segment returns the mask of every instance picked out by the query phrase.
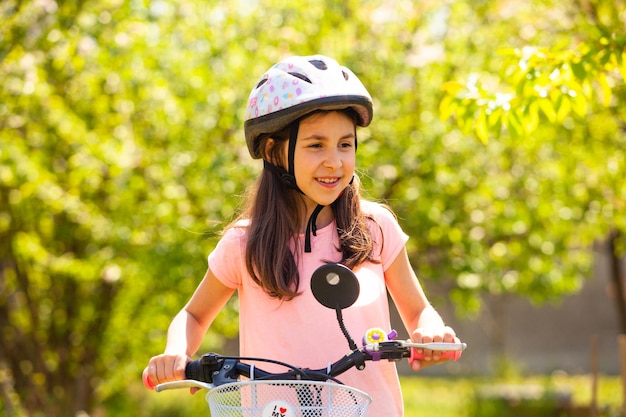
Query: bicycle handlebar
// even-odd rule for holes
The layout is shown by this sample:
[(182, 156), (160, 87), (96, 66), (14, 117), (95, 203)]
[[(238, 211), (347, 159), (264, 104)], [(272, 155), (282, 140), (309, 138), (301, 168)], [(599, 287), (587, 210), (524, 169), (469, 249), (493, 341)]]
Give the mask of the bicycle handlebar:
[[(316, 300), (321, 304), (336, 311), (338, 323), (350, 346), (350, 352), (327, 368), (315, 370), (299, 368), (285, 363), (265, 359), (221, 356), (213, 353), (205, 354), (199, 359), (188, 363), (185, 370), (186, 382), (167, 383), (168, 387), (191, 385), (209, 388), (231, 382), (235, 382), (242, 376), (253, 379), (298, 379), (314, 381), (338, 380), (334, 378), (355, 366), (359, 370), (364, 369), (366, 361), (377, 361), (381, 360), (396, 361), (406, 358), (411, 362), (424, 359), (423, 350), (440, 351), (441, 358), (457, 360), (466, 346), (464, 343), (433, 343), (419, 344), (408, 341), (394, 340), (399, 335), (393, 330), (387, 334), (383, 329), (375, 328), (368, 329), (362, 339), (363, 345), (359, 348), (349, 335), (343, 321), (342, 310), (354, 304), (359, 294), (359, 281), (351, 270), (342, 264), (329, 263), (318, 267), (311, 276), (311, 291)], [(290, 370), (282, 373), (271, 373), (242, 362), (242, 360), (267, 362), (281, 365)], [(146, 368), (143, 374), (144, 385), (151, 389), (155, 388), (148, 377)]]
[[(418, 354), (418, 349), (426, 349), (440, 352), (440, 357), (457, 361), (466, 347), (466, 343), (432, 343), (420, 344), (399, 340), (384, 340), (384, 341), (365, 344), (360, 348), (353, 350), (343, 357), (326, 368), (318, 369), (312, 369), (298, 368), (282, 362), (259, 358), (248, 358), (236, 356), (224, 356), (213, 353), (207, 353), (199, 359), (188, 362), (185, 371), (186, 379), (206, 383), (210, 387), (238, 381), (242, 377), (259, 380), (290, 380), (297, 379), (315, 381), (335, 380), (340, 375), (353, 367), (361, 370), (365, 368), (365, 362), (382, 360), (397, 361), (407, 358), (411, 362), (425, 358), (423, 352)], [(280, 373), (269, 372), (241, 361), (247, 361), (273, 363), (286, 367), (287, 371)], [(145, 370), (142, 380), (149, 390), (156, 387), (149, 379)], [(364, 341), (369, 338), (367, 334)]]

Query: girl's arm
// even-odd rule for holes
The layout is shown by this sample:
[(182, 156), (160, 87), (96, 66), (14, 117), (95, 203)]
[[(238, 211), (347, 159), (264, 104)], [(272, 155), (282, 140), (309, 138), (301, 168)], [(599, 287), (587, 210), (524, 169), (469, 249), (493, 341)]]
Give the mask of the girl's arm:
[(174, 380), (185, 379), (184, 373), (186, 364), (199, 347), (205, 334), (212, 322), (234, 292), (234, 289), (227, 287), (220, 282), (209, 269), (186, 306), (176, 315), (169, 326), (166, 347), (164, 353), (151, 358), (147, 370), (147, 374), (151, 382), (155, 385)]
[[(451, 343), (458, 340), (453, 329), (445, 325), (441, 317), (430, 304), (410, 264), (406, 250), (404, 248), (385, 272), (385, 277), (389, 291), (399, 312), (401, 318), (414, 343), (445, 342)], [(413, 361), (412, 366), (414, 371), (418, 371), (422, 367), (437, 363), (446, 362), (437, 351), (424, 350), (424, 361)]]

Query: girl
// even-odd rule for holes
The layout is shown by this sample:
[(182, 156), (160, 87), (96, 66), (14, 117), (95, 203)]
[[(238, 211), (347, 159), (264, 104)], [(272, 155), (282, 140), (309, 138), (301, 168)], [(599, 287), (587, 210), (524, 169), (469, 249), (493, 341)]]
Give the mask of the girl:
[[(371, 96), (352, 72), (328, 57), (318, 55), (306, 57), (290, 57), (276, 64), (265, 73), (250, 93), (244, 127), (248, 148), (253, 158), (263, 160), (264, 168), (241, 216), (228, 228), (208, 260), (208, 271), (190, 300), (173, 320), (169, 328), (165, 352), (150, 359), (146, 373), (155, 384), (184, 378), (185, 365), (196, 352), (205, 333), (224, 304), (237, 290), (240, 313), (240, 355), (273, 358), (302, 367), (319, 368), (346, 353), (346, 341), (337, 324), (334, 311), (319, 304), (310, 292), (310, 277), (316, 268), (328, 262), (340, 262), (352, 269), (359, 280), (361, 291), (356, 303), (344, 311), (344, 321), (350, 334), (363, 335), (368, 328), (377, 327), (390, 330), (387, 289), (391, 295), (414, 342), (459, 342), (453, 330), (447, 327), (428, 301), (409, 263), (405, 247), (407, 239), (390, 210), (379, 204), (362, 200), (359, 190), (359, 180), (355, 173), (355, 154), (357, 147), (357, 126), (368, 126), (373, 116)], [(341, 376), (342, 382), (372, 395), (371, 416), (403, 416), (403, 406), (395, 363), (381, 361), (369, 363), (363, 372), (354, 369)], [(411, 364), (415, 371), (427, 365), (444, 361), (437, 352), (426, 351), (424, 360)]]

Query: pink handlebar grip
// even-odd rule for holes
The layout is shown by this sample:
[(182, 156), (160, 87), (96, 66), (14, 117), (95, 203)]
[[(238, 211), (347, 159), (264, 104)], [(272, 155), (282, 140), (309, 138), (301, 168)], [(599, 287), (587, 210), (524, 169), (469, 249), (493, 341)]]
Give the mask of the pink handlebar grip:
[[(440, 351), (439, 354), (441, 358), (451, 359), (455, 361), (459, 359), (462, 355), (462, 351)], [(416, 360), (423, 360), (425, 355), (417, 353), (417, 348), (411, 348), (411, 354), (409, 360), (409, 364)]]
[(149, 378), (148, 374), (148, 370), (147, 368), (143, 370), (142, 376), (142, 380), (144, 385), (147, 389), (154, 390), (155, 388), (155, 386)]

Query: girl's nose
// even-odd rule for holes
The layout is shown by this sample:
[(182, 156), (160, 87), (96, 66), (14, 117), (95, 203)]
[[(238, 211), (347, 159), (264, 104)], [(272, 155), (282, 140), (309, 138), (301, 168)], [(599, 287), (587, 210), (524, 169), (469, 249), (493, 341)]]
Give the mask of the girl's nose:
[(329, 150), (327, 154), (326, 155), (324, 162), (324, 166), (334, 169), (339, 168), (342, 164), (341, 156), (339, 152), (336, 150)]

